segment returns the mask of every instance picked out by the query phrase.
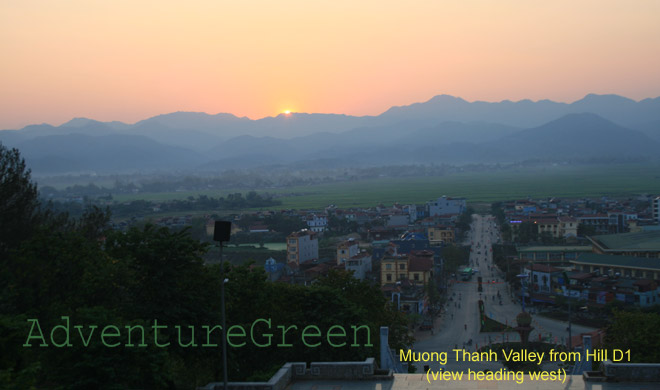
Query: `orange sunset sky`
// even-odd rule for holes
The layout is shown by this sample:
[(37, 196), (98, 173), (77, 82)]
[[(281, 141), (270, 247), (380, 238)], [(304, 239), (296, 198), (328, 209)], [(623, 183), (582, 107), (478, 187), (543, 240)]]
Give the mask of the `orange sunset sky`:
[(3, 0), (0, 5), (0, 129), (17, 128), (34, 123), (60, 124), (75, 117), (132, 122), (159, 114), (176, 111), (226, 112), (255, 119), (288, 111), (377, 115), (391, 106), (425, 101), (437, 94), (449, 94), (469, 100), (542, 99), (571, 102), (589, 93), (615, 93), (638, 100), (660, 95), (660, 0), (611, 1), (603, 0), (506, 1), (434, 0), (385, 1), (237, 0), (142, 1), (138, 0)]

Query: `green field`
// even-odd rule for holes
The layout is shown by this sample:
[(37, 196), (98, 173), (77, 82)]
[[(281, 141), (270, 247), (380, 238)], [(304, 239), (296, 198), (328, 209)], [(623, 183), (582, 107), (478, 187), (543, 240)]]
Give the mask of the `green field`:
[[(268, 192), (281, 195), (282, 208), (320, 208), (333, 204), (339, 207), (356, 207), (371, 206), (381, 203), (388, 205), (398, 202), (402, 204), (421, 203), (445, 195), (455, 197), (466, 197), (469, 203), (486, 203), (503, 200), (530, 197), (534, 198), (561, 197), (571, 198), (608, 196), (619, 197), (640, 194), (660, 194), (660, 166), (653, 164), (622, 164), (620, 165), (588, 165), (575, 167), (557, 166), (542, 168), (524, 168), (493, 172), (469, 172), (430, 177), (391, 178), (387, 177), (350, 182), (339, 182), (319, 185), (269, 189)], [(114, 199), (121, 201), (140, 199), (163, 201), (174, 199), (183, 199), (201, 194), (217, 197), (233, 192), (248, 192), (244, 190), (225, 190), (218, 191), (178, 192), (166, 193), (118, 195)]]
[[(286, 243), (284, 242), (275, 242), (273, 243), (264, 243), (264, 248), (268, 250), (275, 251), (286, 251), (287, 247)], [(249, 247), (260, 248), (260, 247), (259, 243), (249, 243), (247, 244), (240, 244), (240, 247)]]

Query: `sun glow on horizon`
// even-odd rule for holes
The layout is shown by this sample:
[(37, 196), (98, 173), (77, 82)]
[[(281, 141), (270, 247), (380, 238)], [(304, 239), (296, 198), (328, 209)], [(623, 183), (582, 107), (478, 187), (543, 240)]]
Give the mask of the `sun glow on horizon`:
[[(331, 113), (360, 116), (380, 114), (392, 107), (422, 102), (442, 93), (473, 101), (529, 100), (577, 101), (589, 93), (604, 94), (614, 93), (636, 100), (656, 97), (660, 88), (660, 23), (660, 1), (585, 0), (571, 3), (571, 13), (563, 2), (545, 2), (541, 8), (520, 0), (453, 2), (422, 0), (406, 3), (394, 1), (338, 1), (326, 3), (285, 0), (278, 2), (234, 2), (203, 0), (159, 2), (156, 9), (146, 2), (108, 2), (32, 0), (3, 2), (0, 6), (0, 87), (0, 129), (17, 128), (36, 123), (62, 123), (79, 116), (104, 121), (137, 122), (155, 115), (179, 111), (223, 112), (256, 119), (281, 115), (291, 118), (306, 113)], [(340, 21), (342, 29), (333, 28)]]

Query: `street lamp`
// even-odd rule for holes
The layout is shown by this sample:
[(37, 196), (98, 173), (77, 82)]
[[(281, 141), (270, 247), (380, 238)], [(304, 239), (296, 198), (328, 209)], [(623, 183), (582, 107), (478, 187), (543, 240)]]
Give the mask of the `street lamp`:
[(231, 221), (215, 221), (214, 231), (214, 235), (213, 239), (219, 243), (219, 250), (221, 273), (221, 305), (222, 327), (222, 335), (223, 371), (224, 390), (227, 390), (228, 384), (227, 359), (226, 321), (225, 308), (225, 285), (228, 281), (228, 279), (224, 277), (224, 267), (222, 255), (223, 242), (227, 242), (230, 240), (231, 230)]
[(527, 274), (524, 273), (516, 275), (519, 279), (520, 278), (522, 289), (521, 295), (522, 301), (522, 312), (525, 312), (525, 286), (524, 279), (528, 278), (530, 276)]

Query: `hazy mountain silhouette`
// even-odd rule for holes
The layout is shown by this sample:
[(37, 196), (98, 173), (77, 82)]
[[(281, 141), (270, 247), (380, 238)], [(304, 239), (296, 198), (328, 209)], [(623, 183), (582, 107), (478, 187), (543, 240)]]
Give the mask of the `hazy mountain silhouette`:
[(21, 142), (17, 146), (21, 153), (35, 173), (96, 172), (135, 172), (143, 170), (165, 170), (190, 168), (202, 162), (201, 158), (191, 151), (175, 146), (161, 144), (147, 137), (139, 136), (118, 134), (98, 136), (92, 136), (79, 134), (45, 136)]
[(651, 157), (657, 154), (658, 143), (642, 132), (625, 128), (594, 114), (588, 113), (570, 114), (541, 126), (521, 131), (504, 137), (488, 144), (492, 150), (508, 150), (510, 158), (584, 158), (610, 156), (615, 157), (627, 157), (644, 156)]
[(0, 142), (11, 147), (18, 147), (31, 164), (34, 171), (45, 173), (87, 171), (133, 171), (165, 169), (197, 169), (212, 170), (276, 164), (335, 162), (370, 165), (402, 163), (428, 163), (509, 162), (530, 159), (561, 159), (639, 157), (656, 158), (660, 136), (660, 97), (637, 102), (617, 95), (590, 95), (570, 104), (547, 101), (468, 102), (458, 97), (439, 95), (426, 102), (391, 108), (378, 116), (357, 117), (345, 115), (295, 113), (253, 120), (224, 113), (213, 115), (191, 112), (178, 112), (156, 116), (133, 124), (118, 122), (102, 122), (85, 118), (75, 118), (61, 126), (33, 125), (17, 130), (0, 131)]

